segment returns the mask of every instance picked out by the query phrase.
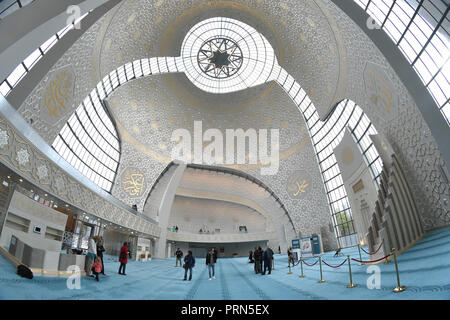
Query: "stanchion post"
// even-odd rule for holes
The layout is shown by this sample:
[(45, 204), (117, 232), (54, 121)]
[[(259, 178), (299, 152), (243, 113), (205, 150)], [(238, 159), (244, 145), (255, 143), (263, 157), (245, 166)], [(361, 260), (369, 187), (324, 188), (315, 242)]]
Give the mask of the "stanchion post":
[[(359, 242), (358, 244), (359, 258), (359, 260), (362, 261), (361, 250)], [(362, 266), (363, 264), (361, 261), (359, 264), (359, 266)]]
[(348, 286), (347, 284), (347, 288), (353, 288), (357, 286), (357, 285), (353, 283), (352, 279), (351, 262), (350, 255), (348, 255), (348, 262), (349, 268), (350, 282)]
[(397, 253), (395, 248), (393, 248), (391, 252), (391, 255), (392, 253), (394, 257), (394, 261), (396, 270), (397, 282), (397, 287), (394, 288), (393, 291), (394, 292), (396, 293), (401, 292), (406, 290), (406, 286), (401, 286), (400, 283), (399, 273), (398, 266), (397, 257)]
[(320, 272), (320, 280), (317, 282), (322, 283), (326, 281), (324, 279), (323, 281), (322, 268), (322, 263), (321, 256), (319, 256), (319, 260)]
[(291, 270), (290, 261), (289, 264), (289, 270), (288, 274), (292, 274), (293, 272)]
[(301, 256), (300, 260), (301, 268), (301, 275), (298, 276), (301, 278), (305, 278), (305, 276), (303, 272), (303, 260)]

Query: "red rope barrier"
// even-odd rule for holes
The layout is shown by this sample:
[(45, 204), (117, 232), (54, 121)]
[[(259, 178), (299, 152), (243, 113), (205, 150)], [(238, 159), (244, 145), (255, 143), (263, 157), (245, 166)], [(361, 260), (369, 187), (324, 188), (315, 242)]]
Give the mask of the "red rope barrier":
[(363, 261), (352, 258), (351, 259), (351, 260), (361, 263), (372, 263), (380, 261), (385, 259), (390, 256), (392, 255), (390, 254), (389, 254), (384, 257), (376, 260), (370, 261)]
[(359, 248), (363, 249), (361, 250), (367, 254), (372, 255), (376, 254), (381, 248), (383, 243), (381, 243), (377, 250), (375, 252), (371, 253), (366, 251), (361, 247)]
[(348, 261), (347, 260), (346, 258), (342, 263), (337, 266), (333, 266), (328, 264), (327, 262), (326, 264), (326, 261), (322, 259), (322, 262), (326, 265), (332, 268), (339, 268)]
[(303, 259), (303, 261), (306, 265), (311, 267), (317, 264), (319, 260), (318, 260), (314, 263), (310, 265), (311, 264), (309, 264), (305, 261)]

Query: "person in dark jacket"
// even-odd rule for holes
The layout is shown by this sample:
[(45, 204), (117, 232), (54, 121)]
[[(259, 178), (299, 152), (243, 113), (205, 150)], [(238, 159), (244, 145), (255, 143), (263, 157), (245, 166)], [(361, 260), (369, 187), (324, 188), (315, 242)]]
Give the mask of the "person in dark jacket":
[(217, 260), (217, 255), (214, 249), (215, 248), (211, 248), (209, 252), (207, 253), (206, 258), (206, 265), (208, 266), (209, 276), (209, 280), (211, 280), (211, 273), (214, 280), (215, 278), (215, 264)]
[(288, 257), (288, 267), (292, 264), (293, 268), (295, 266), (294, 259), (293, 250), (292, 252), (292, 247), (289, 247), (287, 251)]
[(187, 274), (188, 270), (190, 271), (189, 280), (190, 282), (192, 279), (192, 270), (195, 265), (195, 258), (193, 255), (191, 250), (189, 250), (187, 255), (184, 258), (184, 266), (185, 270), (184, 281), (187, 280)]
[(253, 252), (251, 249), (249, 252), (249, 263), (254, 263), (253, 256)]
[(104, 253), (105, 249), (103, 245), (103, 239), (101, 236), (97, 238), (97, 256), (100, 258), (101, 262), (102, 268), (100, 273), (104, 275), (105, 275), (104, 270), (103, 251)]
[(119, 259), (120, 264), (119, 271), (118, 273), (122, 275), (126, 275), (125, 272), (126, 265), (127, 263), (128, 257), (129, 251), (128, 253), (127, 243), (125, 242), (121, 248), (120, 250)]
[(127, 242), (128, 255), (130, 259), (132, 259), (131, 244), (130, 242)]
[(271, 274), (272, 267), (273, 251), (268, 247), (267, 247), (263, 254), (264, 270), (261, 275), (265, 275), (267, 268), (268, 270), (268, 274)]
[(178, 247), (176, 253), (175, 251), (176, 259), (176, 268), (178, 265), (178, 261), (180, 264), (180, 268), (182, 265), (182, 260), (181, 260), (183, 256), (183, 253)]
[(256, 274), (261, 273), (262, 273), (262, 264), (263, 252), (260, 246), (257, 246), (254, 253), (254, 257), (255, 263), (254, 267), (255, 271)]

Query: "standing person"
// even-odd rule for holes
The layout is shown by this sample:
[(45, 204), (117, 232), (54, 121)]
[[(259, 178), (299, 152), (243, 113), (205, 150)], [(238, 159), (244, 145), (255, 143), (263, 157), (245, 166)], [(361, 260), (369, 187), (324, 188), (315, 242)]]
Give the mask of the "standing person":
[(100, 258), (101, 262), (102, 268), (100, 273), (104, 275), (105, 275), (104, 270), (103, 251), (104, 253), (105, 249), (103, 245), (103, 238), (100, 236), (97, 241), (97, 256)]
[(176, 259), (176, 267), (178, 266), (178, 262), (180, 262), (180, 268), (182, 265), (182, 260), (181, 260), (183, 256), (183, 253), (178, 247), (176, 253), (175, 251)]
[(92, 266), (92, 268), (91, 268), (97, 282), (99, 281), (99, 277), (98, 276), (100, 272), (101, 274), (102, 268), (102, 264), (99, 256), (96, 256), (95, 261)]
[(293, 267), (294, 266), (295, 266), (293, 253), (292, 251), (292, 247), (289, 247), (287, 251), (288, 257), (288, 268), (292, 262)]
[(211, 248), (209, 252), (207, 253), (206, 258), (206, 265), (208, 266), (209, 276), (209, 280), (211, 280), (211, 269), (212, 271), (212, 275), (214, 280), (215, 278), (215, 264), (217, 260), (217, 256), (215, 251), (214, 248)]
[(129, 253), (127, 246), (127, 242), (124, 242), (124, 243), (120, 250), (119, 259), (120, 265), (118, 273), (122, 275), (126, 275), (125, 272), (127, 262)]
[(128, 255), (130, 259), (132, 259), (131, 244), (130, 242), (127, 242)]
[(265, 275), (267, 268), (268, 270), (268, 274), (271, 274), (272, 267), (273, 251), (268, 247), (267, 247), (263, 255), (264, 266), (264, 270), (261, 275)]
[(257, 246), (254, 253), (255, 267), (255, 274), (262, 273), (262, 262), (263, 254), (262, 250), (260, 246)]
[(274, 262), (274, 252), (269, 246), (268, 249), (270, 251), (272, 258), (271, 260), (272, 264), (272, 269), (275, 269)]
[(97, 249), (96, 240), (95, 242), (94, 238), (90, 238), (88, 242), (88, 249), (87, 254), (86, 269), (87, 275), (91, 277), (95, 277), (94, 276), (92, 273), (92, 266), (97, 253)]
[(192, 270), (195, 265), (195, 259), (193, 255), (191, 250), (189, 250), (187, 255), (184, 258), (184, 266), (185, 270), (184, 281), (187, 280), (187, 274), (188, 270), (190, 271), (189, 280), (190, 282), (192, 279)]

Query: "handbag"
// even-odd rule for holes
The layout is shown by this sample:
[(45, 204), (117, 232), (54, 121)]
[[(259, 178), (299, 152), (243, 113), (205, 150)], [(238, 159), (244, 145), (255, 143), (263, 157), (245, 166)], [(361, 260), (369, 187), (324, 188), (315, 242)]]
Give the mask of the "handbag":
[(88, 257), (93, 260), (94, 258), (95, 260), (95, 254), (90, 252), (88, 252)]

